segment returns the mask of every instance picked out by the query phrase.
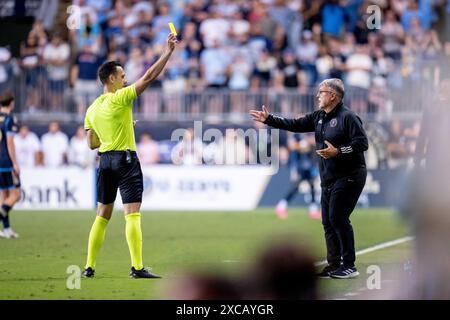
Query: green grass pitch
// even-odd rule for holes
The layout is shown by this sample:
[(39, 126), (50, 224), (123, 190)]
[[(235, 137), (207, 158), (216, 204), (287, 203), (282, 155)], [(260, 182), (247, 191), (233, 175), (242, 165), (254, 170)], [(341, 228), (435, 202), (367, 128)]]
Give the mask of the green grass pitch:
[[(66, 271), (71, 264), (83, 267), (86, 257), (88, 234), (94, 218), (94, 212), (80, 212), (70, 211), (48, 212), (13, 211), (11, 216), (12, 224), (21, 237), (13, 240), (0, 239), (0, 299), (172, 299), (167, 293), (167, 284), (183, 274), (182, 270), (205, 269), (240, 274), (262, 248), (280, 235), (289, 234), (300, 243), (307, 244), (318, 260), (325, 259), (325, 248), (321, 221), (310, 219), (304, 208), (291, 208), (288, 220), (279, 220), (271, 209), (260, 209), (249, 212), (144, 212), (142, 217), (144, 264), (152, 267), (153, 271), (164, 276), (161, 280), (129, 279), (130, 260), (125, 237), (125, 223), (122, 213), (115, 211), (108, 227), (104, 246), (98, 257), (95, 279), (81, 279), (81, 289), (68, 289), (66, 283), (69, 276)], [(360, 250), (387, 241), (408, 235), (408, 227), (393, 211), (386, 209), (358, 209), (351, 216), (355, 234), (356, 249)], [(357, 257), (357, 266), (362, 275), (358, 279), (344, 280), (319, 280), (320, 291), (323, 298), (346, 298), (348, 293), (365, 286), (367, 266), (375, 264), (393, 270), (400, 270), (410, 258), (412, 243), (406, 243)]]

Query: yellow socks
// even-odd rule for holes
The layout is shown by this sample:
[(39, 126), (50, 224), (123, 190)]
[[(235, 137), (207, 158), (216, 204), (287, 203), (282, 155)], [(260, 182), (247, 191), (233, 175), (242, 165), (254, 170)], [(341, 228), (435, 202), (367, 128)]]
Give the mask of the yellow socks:
[(98, 254), (103, 244), (105, 235), (106, 227), (108, 223), (108, 220), (100, 216), (96, 216), (96, 218), (92, 226), (89, 237), (88, 248), (88, 254), (87, 259), (86, 268), (90, 267), (95, 270), (96, 260)]
[(143, 268), (142, 253), (142, 240), (141, 221), (141, 217), (140, 213), (133, 213), (125, 215), (126, 223), (126, 237), (130, 253), (132, 265), (136, 270), (140, 270)]

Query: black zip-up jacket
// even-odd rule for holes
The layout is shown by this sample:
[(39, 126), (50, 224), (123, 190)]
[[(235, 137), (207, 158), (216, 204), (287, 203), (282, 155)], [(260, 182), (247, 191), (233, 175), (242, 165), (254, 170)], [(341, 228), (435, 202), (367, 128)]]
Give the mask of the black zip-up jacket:
[(324, 159), (319, 156), (319, 169), (322, 185), (327, 186), (331, 184), (338, 179), (349, 176), (361, 170), (366, 170), (366, 165), (364, 155), (364, 151), (368, 150), (368, 140), (360, 118), (340, 102), (329, 114), (320, 109), (301, 118), (295, 119), (287, 119), (270, 114), (264, 123), (273, 127), (294, 132), (315, 132), (316, 150), (327, 148), (325, 140), (329, 141), (332, 145), (338, 149), (338, 154), (335, 158)]

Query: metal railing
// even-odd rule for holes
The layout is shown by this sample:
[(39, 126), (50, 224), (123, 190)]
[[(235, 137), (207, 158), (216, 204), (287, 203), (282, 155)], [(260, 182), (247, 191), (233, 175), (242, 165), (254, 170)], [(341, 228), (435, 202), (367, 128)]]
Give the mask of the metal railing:
[[(304, 90), (264, 88), (255, 90), (235, 91), (227, 89), (208, 89), (193, 91), (170, 92), (162, 88), (150, 88), (141, 95), (134, 105), (134, 112), (137, 119), (166, 121), (190, 121), (198, 119), (207, 119), (213, 121), (225, 121), (240, 122), (249, 120), (248, 111), (252, 108), (259, 108), (264, 104), (274, 113), (282, 114), (286, 116), (295, 116), (315, 110), (316, 106), (316, 88), (311, 87)], [(87, 86), (80, 86), (76, 84), (73, 88), (69, 86), (67, 81), (56, 82), (48, 79), (45, 69), (40, 67), (32, 71), (24, 71), (12, 79), (11, 83), (16, 95), (16, 111), (22, 118), (33, 119), (80, 121), (84, 118), (85, 109), (102, 91), (99, 83), (91, 83)], [(373, 87), (368, 90), (346, 87), (345, 103), (363, 118), (372, 120), (409, 119), (413, 120), (419, 118), (424, 107), (431, 103), (435, 91), (428, 85), (405, 85), (401, 88), (381, 88)]]

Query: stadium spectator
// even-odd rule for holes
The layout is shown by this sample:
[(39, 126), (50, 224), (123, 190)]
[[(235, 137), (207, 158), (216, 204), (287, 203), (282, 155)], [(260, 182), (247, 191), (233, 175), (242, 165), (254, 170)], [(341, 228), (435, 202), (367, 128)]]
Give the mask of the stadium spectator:
[(386, 55), (396, 61), (399, 61), (401, 58), (401, 48), (404, 42), (405, 34), (402, 26), (398, 20), (393, 10), (389, 10), (385, 13), (385, 17), (382, 23), (380, 31), (381, 35), (382, 47)]
[(204, 146), (201, 138), (195, 136), (193, 127), (185, 130), (184, 134), (181, 140), (173, 147), (171, 151), (171, 155), (172, 163), (176, 165), (201, 165), (203, 162), (203, 154)]
[(342, 36), (345, 30), (345, 23), (346, 15), (344, 7), (339, 4), (339, 0), (326, 0), (321, 9), (322, 15), (322, 29), (321, 27), (322, 32), (325, 36), (340, 37)]
[(276, 82), (283, 85), (286, 89), (303, 89), (306, 85), (306, 81), (304, 72), (303, 72), (299, 63), (296, 58), (295, 53), (292, 49), (286, 49), (283, 53), (277, 69), (277, 78)]
[(296, 98), (295, 91), (306, 93), (306, 89), (307, 81), (306, 76), (296, 58), (295, 53), (292, 49), (285, 49), (278, 65), (274, 81), (275, 86), (278, 92), (282, 94), (285, 89), (289, 93), (285, 96), (280, 95), (280, 101), (282, 113), (288, 114), (292, 112), (291, 108)]
[(300, 40), (299, 36), (303, 28), (303, 19), (299, 12), (301, 4), (297, 1), (274, 0), (270, 9), (270, 14), (275, 21), (282, 27), (286, 38), (286, 47), (294, 48), (298, 45)]
[(231, 90), (245, 90), (249, 88), (250, 84), (250, 75), (252, 70), (252, 66), (244, 55), (237, 53), (233, 58), (232, 62), (228, 67), (229, 78), (228, 85)]
[(37, 42), (40, 49), (43, 50), (45, 46), (48, 42), (48, 36), (43, 25), (40, 21), (35, 21), (32, 26), (31, 31), (30, 29), (29, 35), (37, 38)]
[(28, 126), (25, 125), (20, 127), (19, 134), (14, 136), (14, 140), (18, 162), (20, 167), (27, 168), (31, 168), (37, 166), (39, 163), (39, 154), (41, 150), (41, 145), (40, 141), (38, 137), (35, 133), (30, 131)]
[(72, 33), (73, 41), (76, 46), (78, 52), (87, 46), (90, 47), (92, 52), (100, 55), (103, 51), (103, 36), (101, 32), (101, 27), (97, 20), (90, 13), (81, 14), (80, 24), (78, 28), (74, 30), (71, 30), (75, 33)]
[(267, 49), (264, 49), (259, 55), (254, 67), (251, 87), (252, 89), (261, 88), (266, 88), (272, 86), (271, 80), (276, 69), (277, 65), (277, 61), (275, 57), (273, 57)]
[(90, 149), (87, 142), (86, 132), (83, 126), (79, 126), (77, 129), (76, 134), (70, 139), (70, 143), (68, 149), (67, 155), (68, 159), (68, 164), (77, 166), (81, 168), (90, 168), (94, 166), (97, 152)]
[(140, 141), (137, 146), (137, 150), (138, 156), (142, 165), (150, 165), (157, 164), (160, 160), (158, 143), (152, 139), (152, 136), (148, 133), (143, 133), (140, 138)]
[(334, 67), (334, 61), (332, 56), (330, 55), (326, 46), (320, 46), (319, 49), (319, 54), (317, 59), (315, 63), (318, 75), (318, 81), (322, 81), (330, 77), (332, 71)]
[(301, 68), (305, 73), (307, 77), (307, 85), (312, 86), (316, 84), (317, 78), (317, 72), (316, 68), (315, 63), (317, 59), (318, 53), (319, 48), (317, 44), (313, 39), (313, 33), (309, 30), (304, 30), (301, 36), (301, 40), (296, 49), (296, 55)]
[(421, 27), (425, 30), (429, 30), (431, 26), (433, 21), (435, 20), (435, 16), (432, 11), (431, 6), (431, 1), (423, 0), (422, 1), (416, 0), (410, 0), (408, 6), (402, 13), (401, 18), (401, 22), (404, 29), (408, 34), (411, 30), (411, 23), (413, 19), (419, 19)]
[(183, 44), (184, 46), (184, 51), (186, 51), (188, 58), (192, 58), (199, 59), (200, 57), (200, 53), (203, 49), (201, 41), (198, 39), (197, 34), (197, 27), (194, 23), (190, 22), (187, 22), (184, 26), (182, 33)]
[(174, 54), (171, 60), (168, 64), (163, 76), (162, 81), (162, 86), (164, 97), (165, 112), (170, 113), (177, 114), (181, 113), (181, 104), (182, 100), (181, 95), (185, 92), (186, 86), (186, 78), (185, 78), (187, 62), (188, 57), (187, 53), (183, 48), (184, 44), (180, 44), (180, 48)]
[(254, 3), (252, 9), (248, 15), (248, 19), (250, 23), (250, 33), (253, 35), (257, 35), (267, 39), (270, 44), (273, 44), (275, 48), (280, 49), (284, 42), (285, 31), (282, 26), (277, 23), (274, 18), (270, 15), (269, 11), (270, 9), (268, 4), (260, 1)]
[(72, 67), (71, 72), (71, 84), (74, 88), (74, 93), (77, 104), (77, 111), (78, 115), (84, 114), (87, 108), (94, 100), (100, 91), (100, 87), (97, 82), (97, 76), (96, 71), (103, 61), (101, 57), (93, 51), (91, 46), (86, 45), (77, 55), (75, 63)]
[(406, 145), (406, 138), (404, 134), (405, 130), (403, 127), (402, 123), (399, 119), (395, 119), (391, 122), (391, 126), (389, 134), (389, 139), (386, 146), (389, 156), (389, 167), (393, 168), (403, 164), (405, 164), (406, 159), (408, 152)]
[(129, 54), (130, 59), (125, 63), (124, 69), (127, 74), (127, 80), (131, 83), (133, 83), (143, 75), (145, 71), (144, 66), (144, 57), (142, 51), (139, 47), (135, 47), (130, 50), (130, 56)]
[(291, 183), (288, 191), (284, 197), (277, 203), (275, 210), (278, 217), (285, 220), (288, 216), (288, 205), (299, 192), (299, 186), (302, 181), (306, 181), (309, 185), (310, 190), (309, 213), (312, 218), (320, 219), (320, 211), (316, 201), (316, 196), (314, 183), (317, 176), (314, 135), (308, 134), (302, 134), (297, 133), (288, 135), (289, 164), (290, 178)]
[(163, 1), (158, 3), (157, 10), (157, 14), (152, 22), (154, 35), (153, 41), (153, 45), (161, 45), (165, 43), (167, 35), (170, 31), (169, 26), (168, 27), (169, 22), (173, 22), (177, 25), (177, 19), (173, 15), (170, 10), (170, 5), (166, 2)]
[[(160, 106), (162, 103), (162, 95), (160, 91), (159, 91), (162, 87), (162, 79), (163, 75), (161, 73), (156, 80), (153, 82), (151, 87), (145, 90), (142, 95), (143, 105), (141, 110), (147, 119), (156, 119), (159, 115), (161, 111)], [(159, 57), (161, 48), (157, 46), (153, 48), (148, 46), (145, 50), (144, 61), (144, 69), (148, 70), (153, 63), (156, 62)]]
[(59, 1), (57, 0), (42, 0), (41, 4), (37, 13), (35, 17), (36, 21), (41, 21), (43, 26), (46, 30), (51, 30), (54, 24), (55, 17), (56, 17), (59, 5)]
[(346, 83), (349, 87), (350, 104), (352, 109), (361, 113), (365, 113), (367, 110), (367, 102), (368, 94), (371, 83), (373, 64), (373, 60), (369, 55), (367, 46), (357, 45), (354, 53), (350, 55), (346, 61), (346, 71), (347, 69)]
[(13, 72), (11, 61), (11, 53), (9, 49), (5, 47), (0, 47), (0, 93), (1, 93), (5, 92), (11, 88), (12, 82), (11, 84)]
[(48, 132), (44, 134), (41, 138), (43, 157), (44, 165), (47, 167), (59, 167), (65, 165), (67, 162), (67, 154), (69, 145), (69, 141), (67, 135), (60, 131), (60, 126), (58, 122), (54, 121), (49, 124)]
[(26, 112), (34, 112), (38, 109), (39, 103), (40, 90), (38, 90), (38, 83), (41, 71), (40, 66), (42, 62), (41, 59), (41, 51), (38, 42), (38, 38), (30, 32), (25, 42), (21, 44), (20, 54), (21, 56), (20, 64), (25, 74), (26, 82), (27, 95), (26, 108)]
[[(131, 25), (127, 28), (128, 34), (127, 33), (128, 38), (138, 39), (140, 45), (149, 45), (151, 42), (153, 36), (152, 29), (150, 25), (151, 20), (152, 16), (145, 8), (137, 6), (138, 9), (137, 13), (135, 9), (132, 9), (133, 16), (137, 15), (137, 20)], [(147, 2), (141, 2), (136, 4), (134, 8), (139, 4), (144, 4)]]
[(239, 38), (240, 36), (248, 34), (250, 30), (250, 23), (246, 20), (244, 18), (243, 12), (242, 12), (238, 10), (232, 13), (230, 23), (230, 40), (234, 40)]
[(227, 52), (223, 47), (220, 47), (218, 40), (214, 40), (210, 47), (206, 48), (202, 53), (200, 59), (202, 73), (208, 87), (213, 88), (220, 88), (226, 86), (227, 79), (226, 74), (227, 67), (229, 66), (231, 58)]
[[(126, 0), (73, 0), (82, 9), (79, 27), (70, 32), (70, 42), (76, 55), (82, 54), (86, 44), (96, 54), (120, 61), (122, 65), (135, 63), (136, 46), (142, 49), (141, 55), (157, 58), (161, 49), (159, 35), (168, 32), (167, 22), (174, 22), (182, 40), (180, 47), (166, 73), (144, 94), (138, 105), (146, 118), (154, 119), (162, 112), (177, 118), (185, 112), (199, 115), (199, 110), (208, 106), (208, 112), (215, 113), (233, 110), (236, 94), (227, 90), (235, 86), (236, 78), (226, 71), (234, 69), (242, 87), (255, 89), (269, 85), (278, 89), (271, 92), (291, 104), (300, 104), (310, 111), (313, 107), (312, 85), (330, 77), (343, 79), (349, 86), (348, 98), (353, 100), (351, 107), (359, 111), (367, 107), (363, 100), (351, 97), (365, 92), (359, 88), (352, 90), (350, 83), (356, 70), (346, 69), (346, 62), (356, 54), (354, 45), (369, 45), (368, 57), (378, 59), (380, 46), (385, 57), (394, 59), (385, 80), (395, 106), (420, 108), (420, 103), (401, 98), (400, 90), (416, 91), (415, 85), (421, 80), (429, 81), (445, 69), (446, 60), (440, 57), (441, 45), (436, 30), (444, 25), (450, 6), (442, 1), (421, 1), (399, 0), (380, 1), (376, 3), (383, 11), (380, 31), (367, 29), (367, 7), (373, 3), (368, 0), (350, 0), (256, 1), (250, 2), (193, 0), (188, 2)], [(27, 95), (21, 94), (20, 107), (33, 111), (42, 108), (61, 108), (64, 102), (64, 111), (70, 112), (74, 102), (80, 112), (86, 107), (81, 104), (83, 94), (66, 90), (66, 101), (62, 102), (64, 83), (68, 80), (74, 85), (74, 77), (54, 77), (55, 72), (50, 70), (48, 79), (42, 69), (65, 69), (60, 65), (47, 65), (48, 60), (34, 64), (35, 52), (40, 56), (48, 41), (43, 23), (36, 20), (30, 32), (30, 50), (21, 59), (22, 69), (31, 68), (18, 77), (26, 77)], [(294, 50), (301, 70), (305, 77), (305, 84), (301, 92), (287, 93), (270, 66), (265, 66), (264, 58), (270, 65), (273, 58), (280, 59), (285, 49)], [(231, 62), (236, 55), (244, 56), (255, 70), (251, 74), (241, 73)], [(14, 59), (0, 64), (0, 79), (13, 80)], [(220, 96), (201, 92), (205, 86), (221, 90)], [(213, 51), (222, 51), (212, 54), (209, 50), (215, 41), (219, 43)], [(438, 9), (444, 18), (435, 25)], [(443, 31), (442, 42), (450, 43)], [(421, 26), (414, 31), (417, 18)], [(263, 99), (263, 92), (258, 92), (258, 99)], [(173, 89), (177, 95), (167, 94)], [(402, 23), (408, 26), (405, 30)]]
[(68, 61), (70, 54), (70, 48), (68, 43), (64, 42), (61, 35), (58, 33), (54, 33), (50, 43), (45, 46), (43, 54), (44, 61), (46, 65), (50, 98), (50, 105), (52, 109), (63, 110), (63, 100), (64, 92), (69, 73), (69, 65)]
[(210, 14), (210, 16), (201, 23), (199, 27), (199, 31), (202, 37), (203, 44), (208, 48), (216, 48), (222, 46), (227, 42), (230, 29), (230, 22), (224, 18), (223, 14), (218, 10), (213, 10)]

